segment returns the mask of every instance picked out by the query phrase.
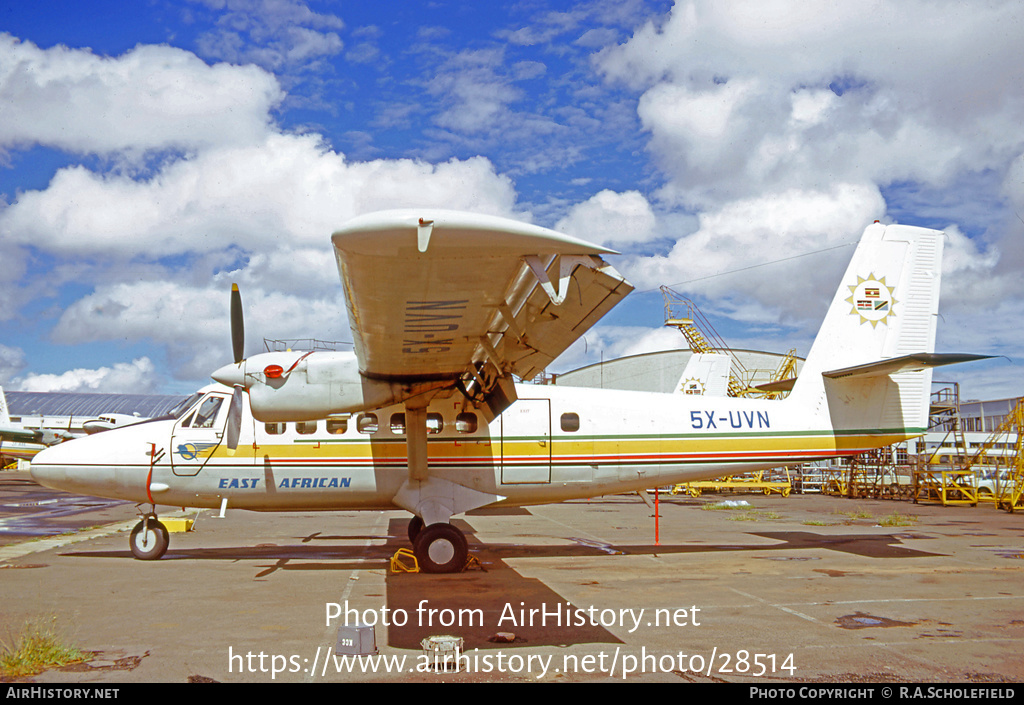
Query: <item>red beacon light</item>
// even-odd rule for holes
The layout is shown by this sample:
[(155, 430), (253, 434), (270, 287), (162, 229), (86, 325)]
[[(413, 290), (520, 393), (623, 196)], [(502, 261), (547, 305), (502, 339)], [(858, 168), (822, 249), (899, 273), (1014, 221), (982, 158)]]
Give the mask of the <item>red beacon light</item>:
[(282, 377), (284, 370), (280, 365), (273, 364), (267, 366), (264, 370), (265, 376), (270, 379), (276, 379)]

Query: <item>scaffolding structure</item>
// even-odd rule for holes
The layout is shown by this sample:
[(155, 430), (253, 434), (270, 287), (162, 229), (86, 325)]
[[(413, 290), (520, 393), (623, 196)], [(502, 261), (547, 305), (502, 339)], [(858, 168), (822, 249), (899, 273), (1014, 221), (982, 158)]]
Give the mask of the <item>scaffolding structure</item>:
[[(993, 480), (991, 486), (985, 485), (988, 492), (978, 491), (977, 498), (981, 501), (991, 501), (998, 507), (1010, 512), (1021, 505), (1024, 498), (1024, 440), (1021, 435), (1024, 430), (1024, 400), (1021, 400), (971, 458), (968, 467), (974, 479), (980, 478)], [(1005, 452), (992, 452), (996, 450)]]
[(665, 325), (677, 328), (685, 338), (691, 350), (695, 353), (706, 353), (721, 352), (727, 354), (732, 362), (728, 382), (728, 397), (745, 397), (749, 389), (749, 375), (737, 356), (732, 352), (707, 318), (694, 303), (666, 286), (662, 286), (661, 290), (665, 301)]
[(869, 498), (902, 500), (912, 498), (913, 473), (905, 445), (896, 445), (870, 450), (850, 458), (847, 465), (832, 466), (822, 469), (822, 493), (852, 498)]
[(935, 453), (918, 453), (918, 462), (913, 474), (912, 498), (915, 503), (926, 502), (940, 503), (944, 506), (961, 505), (976, 506), (978, 501), (974, 473), (968, 460), (967, 444), (960, 415), (959, 385), (954, 383), (951, 387), (944, 388), (932, 394), (929, 423), (929, 431), (946, 431)]
[[(730, 359), (730, 370), (727, 393), (731, 397), (757, 397), (774, 399), (781, 398), (788, 394), (788, 390), (775, 389), (771, 391), (766, 391), (756, 388), (753, 383), (755, 373), (746, 369), (738, 357), (729, 347), (708, 319), (700, 310), (694, 302), (663, 285), (661, 289), (665, 303), (665, 325), (677, 328), (685, 338), (691, 350), (695, 353), (725, 353)], [(771, 377), (770, 382), (774, 383), (795, 378), (797, 358), (795, 348), (786, 354)]]

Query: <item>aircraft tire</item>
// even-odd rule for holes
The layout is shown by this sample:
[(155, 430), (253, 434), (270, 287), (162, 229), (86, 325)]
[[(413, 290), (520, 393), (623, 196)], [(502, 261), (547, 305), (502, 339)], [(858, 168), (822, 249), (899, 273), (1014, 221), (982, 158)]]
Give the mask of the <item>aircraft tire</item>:
[(409, 540), (414, 546), (418, 536), (422, 531), (424, 527), (424, 522), (422, 518), (414, 515), (409, 522), (407, 529)]
[(165, 553), (169, 545), (169, 533), (165, 526), (154, 518), (150, 518), (148, 522), (148, 526), (144, 532), (145, 522), (141, 521), (133, 528), (129, 541), (131, 552), (138, 560), (157, 560)]
[(446, 523), (437, 523), (426, 527), (419, 534), (414, 543), (414, 553), (421, 571), (429, 573), (451, 573), (460, 572), (464, 569), (468, 556), (468, 545), (464, 535), (458, 528)]

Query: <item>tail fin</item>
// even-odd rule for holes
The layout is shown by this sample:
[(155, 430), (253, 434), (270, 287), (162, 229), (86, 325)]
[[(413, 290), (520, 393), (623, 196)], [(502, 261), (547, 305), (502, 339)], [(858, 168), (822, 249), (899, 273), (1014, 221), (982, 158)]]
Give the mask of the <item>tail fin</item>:
[(6, 398), (2, 387), (0, 387), (0, 424), (7, 425), (11, 424)]
[(726, 353), (694, 353), (689, 360), (675, 388), (675, 393), (715, 396), (728, 396), (729, 379), (731, 368), (731, 359)]
[(790, 398), (810, 405), (829, 417), (835, 431), (856, 431), (876, 434), (914, 436), (927, 430), (932, 366), (957, 361), (933, 354), (934, 350), (944, 234), (940, 231), (901, 225), (883, 225), (876, 223), (866, 228), (798, 378)]

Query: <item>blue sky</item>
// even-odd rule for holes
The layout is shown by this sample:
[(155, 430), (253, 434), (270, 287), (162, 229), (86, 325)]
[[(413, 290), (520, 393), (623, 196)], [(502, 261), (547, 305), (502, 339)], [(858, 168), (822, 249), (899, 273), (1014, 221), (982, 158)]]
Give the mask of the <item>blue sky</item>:
[(328, 234), (352, 216), (383, 208), (430, 205), (514, 216), (608, 245), (623, 253), (614, 263), (638, 290), (557, 363), (554, 372), (617, 356), (685, 345), (676, 331), (662, 328), (662, 283), (694, 297), (733, 347), (806, 353), (855, 240), (874, 219), (946, 229), (947, 239), (939, 349), (1004, 355), (995, 362), (942, 372), (970, 397), (1019, 396), (1024, 251), (1024, 12), (1017, 3), (871, 2), (836, 7), (798, 2), (685, 2), (351, 3), (290, 0), (151, 0), (141, 3), (5, 3), (0, 9), (0, 282), (0, 383), (10, 389), (184, 393), (203, 384), (228, 357), (227, 292), (233, 280), (242, 284), (250, 351), (267, 338), (350, 338)]

